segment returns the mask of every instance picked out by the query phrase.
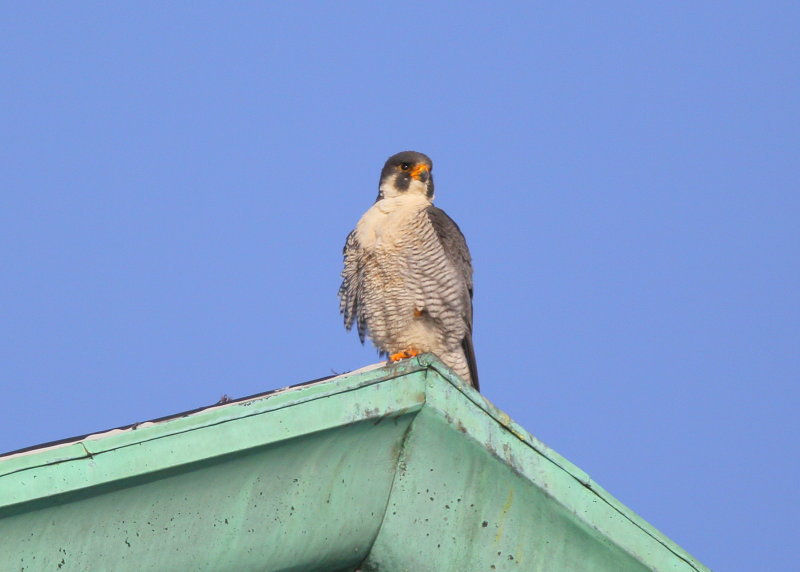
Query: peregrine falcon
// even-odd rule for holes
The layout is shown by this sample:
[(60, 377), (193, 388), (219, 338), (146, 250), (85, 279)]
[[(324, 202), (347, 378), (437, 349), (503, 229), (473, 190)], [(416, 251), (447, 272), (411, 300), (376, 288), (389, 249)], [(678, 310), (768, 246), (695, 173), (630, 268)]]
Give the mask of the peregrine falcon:
[(473, 287), (471, 257), (462, 233), (454, 221), (443, 211), (433, 205), (434, 191), (431, 159), (422, 153), (406, 151), (392, 156), (386, 162), (381, 173), (377, 200), (361, 218), (347, 238), (344, 248), (343, 282), (339, 290), (340, 308), (347, 330), (356, 322), (361, 342), (368, 336), (382, 355), (388, 355), (390, 362), (431, 351), (473, 387), (479, 388), (477, 371), (472, 341), (472, 307)]

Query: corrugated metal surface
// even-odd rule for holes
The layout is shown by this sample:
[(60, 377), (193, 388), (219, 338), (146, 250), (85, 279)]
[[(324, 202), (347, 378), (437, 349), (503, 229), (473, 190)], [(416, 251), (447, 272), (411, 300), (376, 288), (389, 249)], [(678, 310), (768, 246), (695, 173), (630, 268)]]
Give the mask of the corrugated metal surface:
[(544, 446), (429, 355), (388, 366), (370, 369), (177, 417), (0, 459), (0, 570), (337, 570), (569, 570), (706, 570), (703, 566), (592, 482), (586, 474)]

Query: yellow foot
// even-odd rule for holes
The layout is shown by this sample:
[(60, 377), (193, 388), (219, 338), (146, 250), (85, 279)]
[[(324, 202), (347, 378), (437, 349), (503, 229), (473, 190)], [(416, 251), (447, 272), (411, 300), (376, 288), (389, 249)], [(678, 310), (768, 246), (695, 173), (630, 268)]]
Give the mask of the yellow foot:
[(395, 362), (403, 359), (407, 359), (418, 355), (421, 353), (417, 350), (412, 350), (406, 350), (393, 354), (389, 355), (389, 362)]

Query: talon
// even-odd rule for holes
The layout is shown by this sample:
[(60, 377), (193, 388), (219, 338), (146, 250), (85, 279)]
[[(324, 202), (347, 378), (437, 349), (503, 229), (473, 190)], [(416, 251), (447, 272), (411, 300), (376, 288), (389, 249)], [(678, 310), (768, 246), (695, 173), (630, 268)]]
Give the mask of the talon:
[(412, 349), (410, 350), (405, 350), (396, 353), (389, 356), (389, 361), (394, 362), (414, 357), (421, 353), (417, 350)]

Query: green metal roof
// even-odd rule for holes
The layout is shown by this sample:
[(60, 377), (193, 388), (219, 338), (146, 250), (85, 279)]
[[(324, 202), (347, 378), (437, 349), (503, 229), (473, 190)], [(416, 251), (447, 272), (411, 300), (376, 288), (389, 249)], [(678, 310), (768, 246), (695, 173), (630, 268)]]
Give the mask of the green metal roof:
[(0, 570), (252, 570), (473, 571), (484, 570), (703, 571), (705, 567), (594, 483), (590, 477), (533, 437), (429, 354), (395, 364), (376, 367), (151, 422), (0, 457)]

